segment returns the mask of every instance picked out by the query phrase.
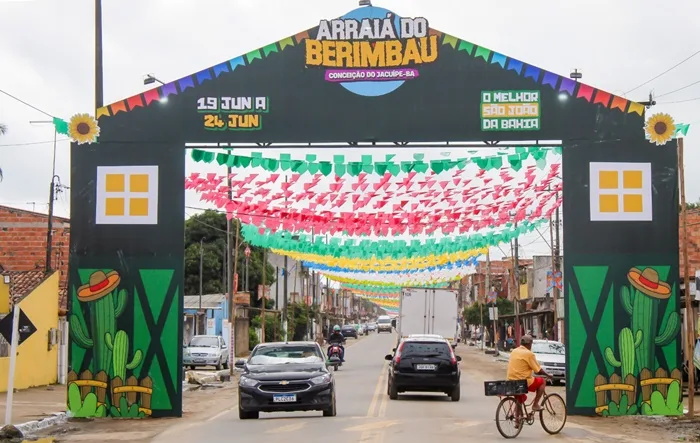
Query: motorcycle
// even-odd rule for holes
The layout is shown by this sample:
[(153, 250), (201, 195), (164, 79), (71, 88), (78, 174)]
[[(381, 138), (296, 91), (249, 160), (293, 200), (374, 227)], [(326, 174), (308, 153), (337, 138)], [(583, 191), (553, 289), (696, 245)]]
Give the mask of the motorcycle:
[(342, 366), (341, 358), (340, 358), (342, 351), (341, 345), (338, 343), (331, 344), (328, 352), (328, 356), (329, 366), (333, 368), (335, 372), (338, 371), (340, 366)]

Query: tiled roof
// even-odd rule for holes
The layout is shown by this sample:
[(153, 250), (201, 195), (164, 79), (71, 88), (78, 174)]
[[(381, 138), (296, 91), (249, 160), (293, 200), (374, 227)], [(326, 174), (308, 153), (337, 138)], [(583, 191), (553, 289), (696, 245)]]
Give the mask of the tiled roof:
[(7, 271), (1, 274), (10, 277), (10, 297), (15, 302), (27, 296), (47, 278), (52, 273), (47, 273), (43, 270), (33, 270), (31, 271)]

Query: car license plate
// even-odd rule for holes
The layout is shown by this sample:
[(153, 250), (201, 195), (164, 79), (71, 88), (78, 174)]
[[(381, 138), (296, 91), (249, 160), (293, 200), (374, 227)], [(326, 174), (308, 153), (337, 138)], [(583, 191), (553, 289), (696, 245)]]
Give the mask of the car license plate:
[(436, 368), (436, 366), (431, 364), (420, 364), (416, 365), (416, 370), (423, 371), (434, 371)]
[(197, 363), (203, 363), (206, 361), (203, 359), (195, 359), (194, 362)]
[(286, 403), (295, 402), (297, 401), (296, 396), (296, 394), (275, 394), (277, 395), (273, 395), (273, 402), (276, 403)]

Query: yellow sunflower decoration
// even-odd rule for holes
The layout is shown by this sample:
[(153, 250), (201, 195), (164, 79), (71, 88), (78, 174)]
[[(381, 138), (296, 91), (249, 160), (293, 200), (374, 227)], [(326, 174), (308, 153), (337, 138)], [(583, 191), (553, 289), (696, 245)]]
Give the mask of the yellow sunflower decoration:
[(676, 126), (673, 119), (670, 115), (663, 113), (659, 113), (651, 116), (647, 121), (644, 129), (651, 143), (655, 143), (658, 147), (664, 145), (672, 138), (676, 130)]
[(68, 129), (68, 134), (70, 138), (79, 144), (90, 143), (94, 143), (99, 135), (100, 129), (96, 120), (88, 114), (77, 114), (70, 118)]

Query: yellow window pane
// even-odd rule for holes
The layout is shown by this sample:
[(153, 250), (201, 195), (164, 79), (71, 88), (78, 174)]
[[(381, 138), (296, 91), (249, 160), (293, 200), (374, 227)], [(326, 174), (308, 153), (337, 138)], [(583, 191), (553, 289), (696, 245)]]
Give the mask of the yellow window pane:
[(148, 206), (149, 200), (146, 198), (130, 198), (129, 215), (132, 216), (148, 216)]
[(599, 189), (617, 189), (619, 185), (619, 179), (617, 171), (599, 171)]
[(124, 174), (106, 174), (106, 187), (105, 192), (124, 192), (125, 182), (125, 178)]
[(149, 192), (149, 178), (148, 174), (131, 174), (130, 177), (130, 192)]
[(619, 212), (619, 204), (617, 195), (599, 195), (599, 206), (600, 212), (605, 213), (612, 213)]
[(623, 188), (628, 189), (642, 189), (642, 171), (623, 171)]
[(124, 216), (125, 203), (123, 198), (106, 198), (105, 203), (105, 216)]
[(643, 212), (643, 200), (641, 194), (625, 194), (623, 197), (623, 208), (624, 212), (628, 212), (637, 213)]

